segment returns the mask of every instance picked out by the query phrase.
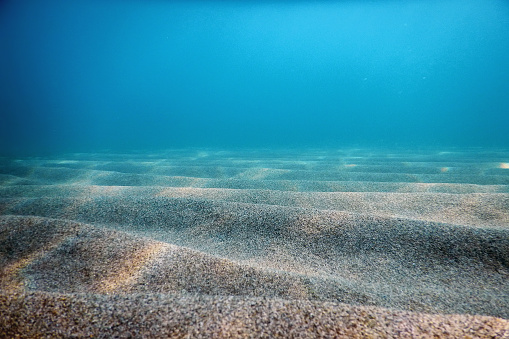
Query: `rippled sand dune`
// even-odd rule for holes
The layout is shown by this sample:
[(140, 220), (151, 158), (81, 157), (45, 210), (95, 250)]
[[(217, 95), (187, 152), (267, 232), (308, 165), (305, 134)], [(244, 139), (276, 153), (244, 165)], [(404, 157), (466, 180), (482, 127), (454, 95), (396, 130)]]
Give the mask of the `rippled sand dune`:
[(71, 154), (44, 158), (0, 159), (0, 337), (76, 336), (193, 337), (328, 337), (509, 337), (509, 151), (482, 150), (422, 151), (349, 149), (345, 150), (285, 150), (221, 151), (185, 150), (154, 153), (107, 154)]

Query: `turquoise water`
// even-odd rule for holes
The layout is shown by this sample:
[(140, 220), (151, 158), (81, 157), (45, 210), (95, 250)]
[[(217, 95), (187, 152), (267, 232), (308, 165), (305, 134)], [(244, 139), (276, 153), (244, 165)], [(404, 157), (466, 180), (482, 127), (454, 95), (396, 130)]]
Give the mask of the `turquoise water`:
[(508, 147), (509, 103), (509, 2), (493, 0), (407, 1), (119, 1), (17, 1), (10, 0), (0, 3), (0, 153), (9, 155), (50, 153), (66, 151), (141, 150), (187, 147), (349, 147), (353, 146), (452, 147), (459, 146)]

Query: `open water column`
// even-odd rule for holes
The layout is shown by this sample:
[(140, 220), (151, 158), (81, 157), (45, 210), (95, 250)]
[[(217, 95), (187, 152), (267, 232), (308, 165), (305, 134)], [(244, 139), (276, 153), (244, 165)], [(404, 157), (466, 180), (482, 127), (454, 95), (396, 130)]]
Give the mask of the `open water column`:
[(300, 1), (82, 1), (28, 0), (22, 2), (4, 1), (1, 6), (1, 97), (3, 122), (0, 132), (3, 153), (32, 152), (151, 149), (182, 147), (298, 147), (389, 146), (418, 147), (507, 146), (509, 75), (509, 6), (506, 1)]
[(0, 2), (0, 315), (0, 337), (160, 337), (224, 338), (263, 337), (346, 338), (450, 337), (509, 338), (509, 137), (509, 2), (501, 0), (392, 1), (212, 0), (190, 1), (150, 0), (25, 0)]

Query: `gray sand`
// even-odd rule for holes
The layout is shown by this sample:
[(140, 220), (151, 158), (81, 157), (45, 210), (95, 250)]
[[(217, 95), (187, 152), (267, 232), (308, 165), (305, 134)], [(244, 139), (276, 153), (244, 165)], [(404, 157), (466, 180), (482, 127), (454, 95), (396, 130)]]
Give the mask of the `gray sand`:
[(509, 162), (509, 153), (469, 151), (450, 153), (433, 152), (399, 153), (319, 150), (303, 152), (211, 152), (179, 151), (148, 155), (78, 154), (57, 158), (0, 159), (0, 307), (0, 331), (4, 337), (85, 336), (264, 337), (509, 337), (509, 170), (500, 165)]

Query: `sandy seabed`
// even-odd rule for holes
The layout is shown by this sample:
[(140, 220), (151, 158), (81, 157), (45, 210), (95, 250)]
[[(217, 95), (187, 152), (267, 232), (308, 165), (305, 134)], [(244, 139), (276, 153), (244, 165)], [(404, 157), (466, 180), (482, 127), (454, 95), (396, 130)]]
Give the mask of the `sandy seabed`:
[(142, 337), (146, 338), (175, 337), (226, 337), (465, 338), (509, 338), (509, 150), (462, 149), (450, 150), (319, 149), (315, 150), (251, 150), (247, 151), (175, 150), (153, 153), (112, 154), (108, 153), (76, 154), (39, 158), (0, 158), (0, 337)]

